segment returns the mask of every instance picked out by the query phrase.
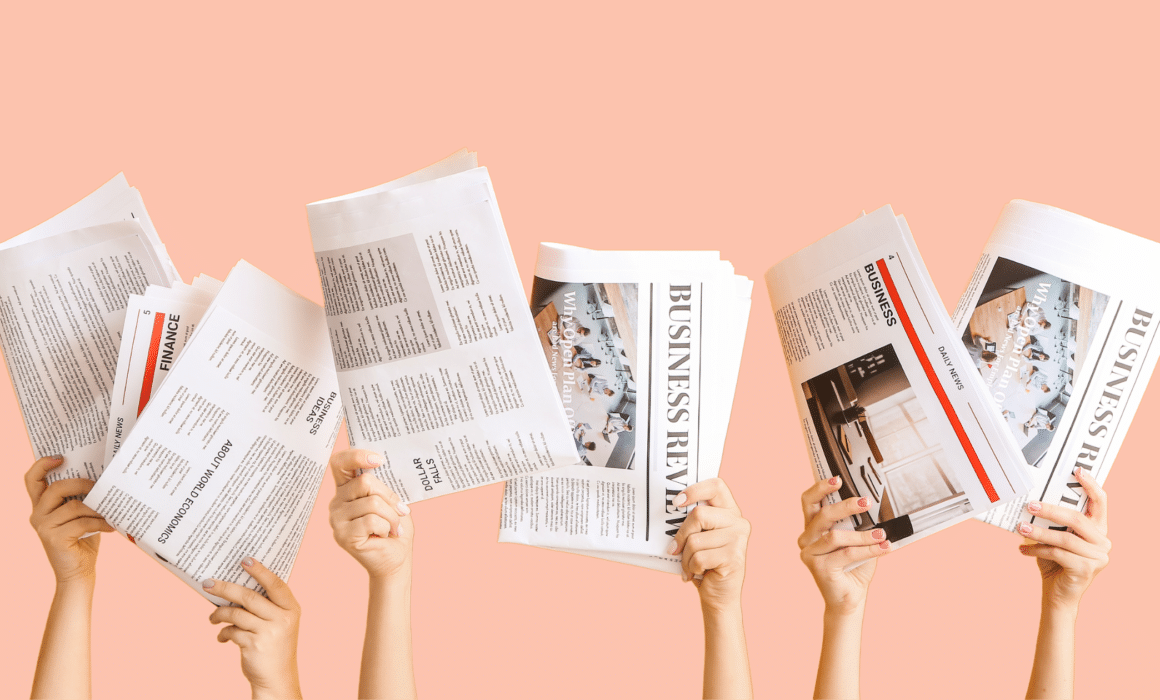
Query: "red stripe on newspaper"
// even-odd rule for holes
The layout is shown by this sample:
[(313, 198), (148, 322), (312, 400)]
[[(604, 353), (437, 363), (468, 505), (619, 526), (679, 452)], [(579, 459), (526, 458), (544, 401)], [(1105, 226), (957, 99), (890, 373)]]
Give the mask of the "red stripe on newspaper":
[(155, 319), (147, 357), (147, 364), (143, 378), (140, 399), (137, 413), (138, 417), (144, 409), (150, 398), (160, 343), (164, 327), (164, 313), (154, 313)]
[(999, 501), (999, 497), (993, 486), (963, 428), (920, 341), (912, 323), (900, 300), (895, 286), (884, 259), (878, 259), (877, 265), (903, 326), (923, 368), (977, 476), (991, 502)]

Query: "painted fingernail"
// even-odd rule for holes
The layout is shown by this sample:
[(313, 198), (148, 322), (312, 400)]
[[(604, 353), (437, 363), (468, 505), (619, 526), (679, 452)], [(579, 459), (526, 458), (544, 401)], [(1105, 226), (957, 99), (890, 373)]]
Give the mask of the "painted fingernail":
[(242, 566), (247, 567), (252, 567), (255, 563), (253, 558), (249, 557), (244, 557), (241, 561)]
[(871, 532), (873, 538), (876, 540), (883, 540), (885, 537), (885, 533), (883, 529), (876, 529)]
[(858, 507), (863, 508), (868, 508), (869, 503), (867, 498), (863, 497), (864, 498), (859, 499), (857, 503)]
[(1042, 507), (1042, 503), (1035, 501), (1030, 501), (1027, 506), (1027, 510), (1032, 513), (1038, 513)]
[(1087, 475), (1085, 470), (1081, 467), (1076, 467), (1073, 472), (1077, 477), (1086, 477)]
[(1030, 534), (1032, 531), (1032, 526), (1028, 523), (1019, 523), (1018, 530), (1021, 534), (1026, 535)]
[(204, 589), (212, 589), (215, 584), (214, 579), (210, 578), (202, 581), (201, 585), (202, 585)]
[(678, 548), (678, 543), (674, 538), (674, 541), (669, 545), (668, 550), (669, 555), (676, 555)]
[(891, 547), (891, 542), (887, 540), (882, 542), (878, 545), (880, 549), (885, 550), (889, 550)]
[(376, 453), (368, 453), (365, 457), (366, 463), (374, 467), (380, 466), (384, 464), (384, 460), (382, 456)]
[(686, 495), (683, 491), (675, 497), (673, 501), (674, 506), (680, 507), (684, 505), (688, 500)]
[(834, 477), (830, 479), (829, 478), (828, 483), (833, 486), (837, 486), (840, 482), (840, 480), (838, 477)]
[(394, 505), (396, 510), (400, 515), (405, 516), (409, 515), (411, 511), (409, 507), (404, 503), (400, 501)]

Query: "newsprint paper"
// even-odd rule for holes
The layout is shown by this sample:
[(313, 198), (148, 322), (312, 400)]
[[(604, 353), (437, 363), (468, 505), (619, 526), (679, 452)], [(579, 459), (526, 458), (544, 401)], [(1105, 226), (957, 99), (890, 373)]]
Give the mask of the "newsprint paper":
[(937, 295), (904, 220), (887, 206), (863, 217), (769, 269), (766, 278), (795, 399), (817, 478), (841, 477), (842, 485), (830, 502), (853, 497), (867, 497), (871, 508), (844, 521), (846, 527), (860, 530), (882, 528), (897, 548), (970, 517), (1023, 496), (1031, 485), (1023, 459), (1009, 431), (1005, 429)]
[[(1160, 260), (1160, 244), (1052, 207), (1018, 200), (1007, 204), (985, 247), (974, 274), (954, 313), (955, 325), (1009, 432), (1014, 436), (1029, 466), (1034, 485), (1028, 497), (1081, 510), (1088, 499), (1073, 474), (1081, 466), (1103, 484), (1157, 362), (1156, 332), (1160, 302), (1154, 275)], [(979, 516), (987, 522), (1013, 531), (1020, 521), (1043, 521), (1025, 512), (1023, 498)]]
[(377, 451), (386, 462), (373, 472), (406, 502), (413, 502), (574, 463), (578, 460), (571, 434), (539, 344), (487, 170), (476, 166), (476, 155), (463, 150), (433, 166), (386, 185), (308, 206), (309, 220), (351, 446)]
[(527, 544), (604, 558), (679, 574), (681, 561), (666, 551), (691, 506), (677, 507), (671, 501), (685, 486), (718, 475), (737, 378), (749, 311), (752, 281), (734, 274), (733, 267), (715, 252), (605, 252), (547, 243), (540, 247), (531, 300), (541, 355), (546, 357), (580, 457), (579, 464), (547, 473), (509, 480), (505, 488), (499, 541)]
[(39, 226), (0, 244), (0, 344), (35, 457), (62, 454), (66, 461), (48, 475), (47, 480), (82, 477), (95, 480), (103, 470), (112, 391), (129, 296), (143, 293), (150, 284), (166, 287), (180, 280), (146, 213), (139, 194), (119, 175), (88, 197)]
[(209, 578), (234, 582), (259, 591), (260, 587), (238, 564), (244, 556), (254, 556), (284, 580), (290, 575), (340, 425), (341, 407), (322, 309), (241, 260), (227, 278), (163, 382), (155, 390), (119, 450), (84, 502), (103, 516), (115, 528), (204, 597), (221, 606), (225, 601), (205, 592), (199, 581)]

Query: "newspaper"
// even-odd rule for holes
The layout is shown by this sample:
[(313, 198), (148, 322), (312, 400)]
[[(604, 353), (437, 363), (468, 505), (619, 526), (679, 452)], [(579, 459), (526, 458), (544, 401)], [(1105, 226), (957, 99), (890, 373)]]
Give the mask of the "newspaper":
[[(1154, 339), (1160, 300), (1152, 274), (1160, 258), (1160, 244), (1052, 207), (1018, 200), (1007, 204), (985, 247), (974, 274), (953, 315), (955, 325), (1001, 415), (1001, 423), (1012, 433), (1028, 465), (1034, 484), (1029, 496), (1040, 501), (1083, 510), (1088, 498), (1073, 475), (1077, 466), (1087, 470), (1102, 485), (1131, 422), (1158, 359)], [(1037, 521), (1024, 511), (1025, 498), (979, 516), (983, 521), (1014, 531), (1020, 521)]]
[(142, 293), (148, 285), (169, 285), (180, 279), (154, 229), (137, 192), (119, 175), (87, 198), (41, 225), (0, 244), (0, 343), (35, 458), (56, 454), (65, 455), (64, 465), (48, 474), (48, 481), (79, 476), (95, 480), (103, 468), (110, 403), (128, 296)]
[(989, 509), (1010, 503), (1027, 493), (1031, 481), (1011, 433), (1001, 423), (967, 353), (942, 306), (904, 219), (887, 206), (861, 218), (770, 268), (766, 278), (795, 399), (817, 478), (841, 477), (841, 489), (829, 501), (865, 496), (870, 509), (843, 521), (842, 527), (864, 530), (882, 528), (897, 548)]
[(536, 335), (487, 170), (476, 166), (475, 154), (462, 151), (422, 171), (373, 189), (308, 205), (311, 232), (324, 298), (334, 364), (337, 368), (351, 446), (382, 453), (385, 463), (374, 473), (408, 503), (577, 462), (576, 450)]
[(674, 573), (680, 572), (680, 559), (666, 554), (669, 543), (692, 506), (675, 507), (671, 500), (688, 485), (718, 475), (748, 320), (752, 282), (733, 273), (733, 268), (715, 252), (605, 252), (547, 243), (540, 246), (531, 303), (542, 354), (547, 358), (559, 397), (569, 421), (581, 463), (551, 472), (509, 480), (505, 488), (499, 540), (579, 553)]
[(177, 281), (172, 288), (149, 286), (144, 295), (130, 295), (127, 310), (113, 389), (105, 450), (104, 464), (109, 464), (147, 404), (153, 392), (168, 374), (221, 285), (221, 281), (202, 275), (195, 279), (190, 286)]
[(157, 388), (120, 449), (84, 501), (114, 527), (203, 596), (221, 606), (227, 602), (205, 592), (199, 582), (207, 578), (230, 581), (261, 591), (260, 587), (237, 563), (245, 556), (254, 556), (284, 580), (289, 577), (341, 422), (338, 390), (322, 309), (242, 261), (233, 270), (207, 310), (163, 383)]

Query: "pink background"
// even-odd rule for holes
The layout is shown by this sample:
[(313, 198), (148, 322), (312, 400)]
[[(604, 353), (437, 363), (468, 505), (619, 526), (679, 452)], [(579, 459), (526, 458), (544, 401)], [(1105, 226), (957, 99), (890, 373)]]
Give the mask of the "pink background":
[[(782, 257), (887, 202), (906, 215), (945, 301), (956, 301), (1003, 203), (1018, 197), (1055, 205), (1157, 239), (1156, 18), (1124, 9), (1074, 12), (1053, 4), (978, 3), (945, 10), (924, 2), (891, 11), (836, 5), (629, 9), (619, 2), (497, 10), (494, 3), (369, 3), (351, 6), (204, 2), (170, 10), (157, 3), (92, 4), (82, 9), (35, 3), (10, 3), (0, 30), (3, 106), (0, 237), (13, 236), (63, 210), (122, 169), (140, 192), (185, 279), (202, 271), (222, 278), (240, 256), (311, 298), (320, 300), (304, 205), (401, 176), (467, 145), (490, 170), (523, 279), (530, 286), (537, 241), (553, 240), (597, 248), (716, 249), (754, 280)], [(569, 698), (695, 696), (700, 687), (702, 635), (695, 590), (670, 575), (496, 542), (501, 485), (418, 504), (414, 615), (417, 680), (425, 697)], [(886, 559), (873, 586), (863, 645), (863, 697), (1016, 697), (1025, 689), (1036, 631), (1040, 580), (1033, 562), (1017, 555), (1018, 537), (969, 522)], [(821, 601), (797, 555), (799, 496), (811, 477), (764, 286), (758, 285), (723, 473), (754, 525), (744, 603), (758, 697), (806, 697), (812, 687), (821, 632)], [(95, 612), (94, 684), (99, 697), (241, 697), (246, 691), (235, 646), (216, 644), (207, 603), (120, 538), (105, 536)], [(1156, 607), (1150, 433), (1160, 414), (1160, 390), (1144, 399), (1111, 479), (1113, 562), (1087, 595), (1079, 624), (1079, 695), (1118, 698), (1143, 687), (1160, 618)], [(332, 541), (325, 508), (335, 488), (326, 480), (291, 583), (304, 609), (299, 655), (304, 691), (316, 697), (354, 696), (365, 613), (365, 575)], [(27, 518), (29, 506), (20, 481), (31, 455), (11, 390), (0, 391), (8, 476), (0, 490), (5, 634), (0, 696), (17, 697), (28, 689), (54, 580)]]

